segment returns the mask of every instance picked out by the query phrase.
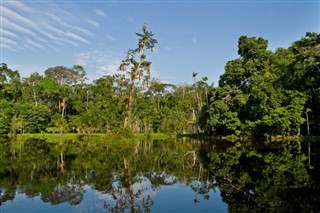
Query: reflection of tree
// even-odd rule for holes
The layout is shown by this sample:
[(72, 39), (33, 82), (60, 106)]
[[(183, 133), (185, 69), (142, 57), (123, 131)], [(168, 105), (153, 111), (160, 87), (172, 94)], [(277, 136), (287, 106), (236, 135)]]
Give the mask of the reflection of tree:
[[(29, 140), (22, 143), (0, 143), (1, 150), (0, 157), (0, 177), (1, 203), (14, 199), (19, 184), (19, 193), (23, 193), (30, 197), (41, 196), (44, 202), (55, 204), (66, 202), (77, 204), (82, 201), (83, 191), (83, 186), (86, 185), (100, 192), (106, 196), (105, 208), (114, 212), (130, 211), (135, 212), (151, 211), (153, 203), (153, 193), (165, 185), (172, 185), (178, 183), (182, 183), (190, 187), (194, 192), (194, 203), (200, 202), (199, 196), (209, 200), (209, 192), (218, 186), (224, 201), (229, 204), (229, 211), (272, 211), (314, 209), (319, 202), (319, 177), (319, 169), (310, 169), (298, 143), (262, 143), (258, 146), (248, 142), (234, 143), (222, 141), (216, 141), (212, 142), (186, 139), (177, 140), (113, 142), (93, 143), (87, 144), (80, 141), (56, 142), (52, 143), (45, 140)], [(64, 172), (57, 168), (57, 159), (64, 161), (66, 166)], [(312, 163), (316, 162), (317, 156), (313, 154)]]
[(309, 205), (311, 199), (308, 195), (308, 187), (311, 182), (308, 172), (308, 168), (305, 164), (306, 158), (301, 151), (301, 149), (297, 142), (292, 143), (285, 143), (276, 147), (269, 144), (264, 147), (253, 147), (252, 144), (237, 143), (233, 146), (228, 148), (225, 152), (211, 152), (209, 165), (212, 173), (218, 184), (223, 200), (229, 204), (229, 212), (299, 212), (313, 209)]
[(139, 181), (139, 178), (133, 178), (133, 168), (130, 161), (125, 157), (123, 160), (123, 174), (119, 176), (120, 178), (118, 179), (117, 186), (114, 187), (111, 192), (112, 198), (111, 203), (110, 201), (105, 203), (105, 207), (112, 212), (124, 212), (129, 210), (133, 213), (142, 212), (151, 212), (151, 206), (153, 205), (153, 201), (148, 193), (149, 187), (142, 185), (138, 189), (134, 189), (134, 181)]
[[(198, 195), (202, 196), (206, 199), (209, 199), (209, 192), (213, 187), (213, 183), (210, 179), (207, 169), (203, 167), (198, 156), (199, 152), (200, 143), (194, 143), (189, 140), (181, 140), (176, 141), (142, 141), (135, 146), (132, 153), (126, 156), (123, 161), (123, 165), (120, 171), (122, 171), (116, 179), (114, 187), (110, 193), (113, 199), (106, 203), (105, 207), (111, 211), (116, 212), (130, 211), (133, 212), (149, 212), (153, 203), (151, 195), (151, 190), (159, 190), (164, 185), (172, 185), (178, 182), (188, 185), (195, 191), (195, 201), (198, 200)], [(142, 186), (137, 188), (139, 182)]]
[(68, 184), (63, 186), (59, 185), (54, 188), (52, 192), (47, 194), (41, 195), (41, 197), (44, 202), (49, 202), (53, 205), (59, 204), (64, 202), (68, 202), (72, 205), (76, 205), (80, 203), (83, 199), (83, 193), (84, 191), (81, 186), (73, 185)]
[(6, 190), (0, 188), (0, 206), (4, 205), (2, 204), (9, 200), (13, 200), (15, 197), (15, 190), (10, 189)]
[(58, 153), (55, 146), (47, 141), (42, 139), (29, 139), (23, 142), (19, 141), (11, 141), (6, 143), (7, 147), (3, 149), (5, 156), (0, 156), (0, 186), (5, 187), (5, 191), (11, 190), (13, 195), (13, 197), (18, 189), (19, 193), (23, 193), (27, 195), (27, 197), (34, 197), (40, 194), (50, 194), (60, 182), (65, 182), (69, 175), (64, 174), (59, 177), (60, 173), (57, 167), (56, 160), (57, 156), (60, 156), (60, 147)]

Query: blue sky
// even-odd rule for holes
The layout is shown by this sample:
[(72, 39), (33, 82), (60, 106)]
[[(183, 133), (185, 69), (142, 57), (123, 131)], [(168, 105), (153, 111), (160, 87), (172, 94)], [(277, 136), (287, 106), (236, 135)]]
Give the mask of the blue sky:
[(147, 54), (149, 59), (152, 63), (152, 76), (162, 81), (175, 84), (184, 83), (192, 83), (192, 72), (199, 72), (199, 78), (206, 76), (217, 86), (218, 78), (224, 71), (224, 67), (227, 61), (237, 58), (237, 50), (238, 38), (242, 35), (262, 37), (269, 41), (269, 49), (274, 50), (279, 47), (287, 47), (294, 41), (304, 36), (306, 32), (320, 32), (320, 0), (306, 1), (299, 0), (285, 1), (280, 0), (258, 1), (224, 1), (220, 0), (212, 1), (185, 1), (181, 0), (169, 1), (84, 1), (80, 0), (54, 1), (45, 0), (41, 1), (21, 1), (1, 0), (0, 14), (1, 30), (0, 44), (1, 52), (1, 63), (6, 63), (10, 68), (19, 70), (23, 78), (34, 72), (42, 74), (47, 68), (60, 65), (70, 67), (76, 64), (83, 65), (86, 71), (90, 82), (102, 76), (115, 73), (127, 50), (135, 48), (137, 44), (137, 37), (135, 33), (140, 31), (145, 21), (149, 30), (155, 33), (155, 37), (158, 41), (154, 52)]

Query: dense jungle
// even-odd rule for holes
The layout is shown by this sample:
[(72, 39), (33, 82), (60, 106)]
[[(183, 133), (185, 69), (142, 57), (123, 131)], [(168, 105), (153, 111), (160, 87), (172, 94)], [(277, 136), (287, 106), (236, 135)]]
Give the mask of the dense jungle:
[(51, 67), (44, 71), (44, 75), (33, 73), (27, 77), (21, 78), (19, 70), (12, 70), (7, 64), (2, 63), (0, 69), (0, 135), (11, 135), (31, 133), (83, 133), (89, 135), (96, 133), (107, 133), (124, 134), (143, 133), (147, 134), (156, 133), (179, 134), (193, 133), (220, 136), (230, 135), (252, 137), (319, 135), (320, 131), (320, 34), (307, 32), (300, 40), (295, 41), (287, 48), (280, 47), (274, 51), (268, 50), (268, 41), (260, 37), (240, 36), (238, 43), (238, 58), (227, 62), (225, 66), (225, 72), (221, 75), (218, 86), (213, 85), (206, 76), (201, 76), (201, 72), (187, 73), (195, 82), (191, 84), (183, 83), (176, 85), (165, 83), (150, 78), (151, 63), (146, 55), (151, 53), (157, 42), (153, 33), (142, 27), (142, 32), (135, 34), (138, 38), (138, 43), (136, 48), (128, 50), (116, 74), (102, 77), (93, 81), (93, 83), (87, 83), (86, 72), (82, 66), (76, 65), (71, 67), (59, 66)]

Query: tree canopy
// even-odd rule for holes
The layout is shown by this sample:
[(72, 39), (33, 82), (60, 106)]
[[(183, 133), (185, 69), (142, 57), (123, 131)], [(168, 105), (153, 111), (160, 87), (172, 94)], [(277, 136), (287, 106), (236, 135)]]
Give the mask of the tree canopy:
[(4, 62), (0, 67), (0, 134), (49, 133), (77, 132), (86, 134), (99, 133), (144, 133), (161, 132), (173, 134), (192, 133), (205, 133), (211, 135), (234, 135), (251, 136), (294, 135), (319, 134), (320, 130), (320, 33), (308, 33), (298, 41), (294, 41), (289, 48), (279, 48), (274, 51), (268, 50), (268, 41), (260, 37), (240, 36), (238, 44), (238, 57), (227, 62), (225, 66), (225, 71), (220, 77), (219, 84), (216, 88), (211, 84), (207, 83), (208, 79), (199, 72), (190, 73), (190, 80), (192, 77), (195, 83), (174, 85), (160, 82), (159, 80), (150, 78), (151, 62), (147, 60), (147, 51), (152, 51), (157, 42), (154, 38), (154, 34), (144, 25), (141, 33), (136, 33), (138, 40), (137, 47), (128, 51), (124, 59), (119, 66), (119, 72), (113, 75), (103, 76), (92, 83), (86, 83), (86, 72), (82, 66), (76, 65), (70, 68), (62, 66), (51, 67), (44, 71), (44, 76), (33, 72), (29, 77), (21, 78), (19, 71), (10, 69)]

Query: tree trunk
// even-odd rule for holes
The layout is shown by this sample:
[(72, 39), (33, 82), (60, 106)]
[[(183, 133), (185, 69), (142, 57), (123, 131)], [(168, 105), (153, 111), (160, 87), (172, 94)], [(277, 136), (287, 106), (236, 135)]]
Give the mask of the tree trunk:
[(59, 109), (62, 111), (61, 114), (63, 118), (66, 114), (65, 112), (66, 110), (67, 102), (67, 98), (63, 97), (61, 102), (59, 102)]

